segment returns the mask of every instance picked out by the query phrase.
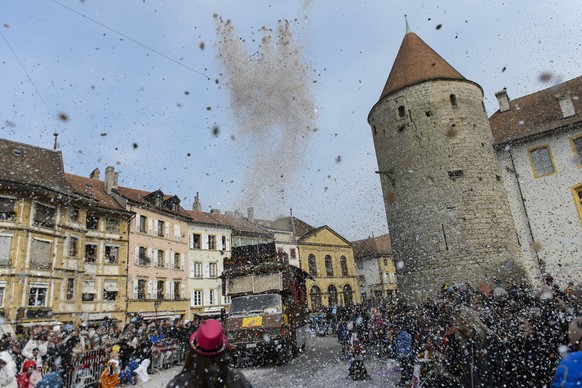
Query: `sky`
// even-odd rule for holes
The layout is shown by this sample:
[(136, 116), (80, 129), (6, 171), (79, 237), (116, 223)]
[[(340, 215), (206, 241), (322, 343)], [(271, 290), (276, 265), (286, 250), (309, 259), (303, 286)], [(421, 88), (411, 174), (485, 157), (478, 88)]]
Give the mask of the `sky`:
[(489, 0), (476, 3), (456, 0), (426, 2), (302, 0), (267, 1), (177, 0), (168, 1), (68, 0), (0, 1), (0, 58), (0, 138), (52, 149), (56, 130), (67, 173), (88, 176), (97, 167), (103, 175), (107, 165), (115, 166), (122, 186), (177, 195), (189, 210), (198, 191), (204, 212), (212, 209), (245, 211), (252, 205), (256, 217), (272, 220), (290, 213), (314, 226), (327, 225), (350, 241), (388, 232), (371, 131), (367, 121), (368, 112), (378, 100), (405, 33), (405, 14), (413, 31), (463, 75), (482, 86), (489, 116), (498, 108), (494, 93), (506, 87), (510, 98), (516, 98), (582, 75), (581, 2), (576, 0), (534, 2)]

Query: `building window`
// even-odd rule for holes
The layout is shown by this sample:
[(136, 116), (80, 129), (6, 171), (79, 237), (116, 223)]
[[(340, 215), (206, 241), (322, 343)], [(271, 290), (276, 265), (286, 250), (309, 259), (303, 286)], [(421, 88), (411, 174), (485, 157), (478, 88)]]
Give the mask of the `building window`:
[(227, 241), (226, 236), (221, 236), (221, 245), (223, 250), (226, 250), (227, 248)]
[[(582, 167), (582, 135), (579, 136), (571, 139), (572, 148), (576, 157), (575, 162), (578, 167)], [(0, 214), (0, 220), (1, 218), (1, 212)]]
[(165, 226), (165, 222), (159, 220), (157, 223), (157, 236), (160, 237), (164, 237)]
[(214, 305), (215, 303), (215, 290), (209, 290), (209, 305)]
[(347, 261), (346, 257), (342, 255), (340, 258), (340, 263), (342, 275), (343, 277), (347, 277), (348, 275), (348, 270)]
[(296, 249), (294, 248), (290, 248), (290, 258), (292, 259), (296, 259)]
[(387, 259), (383, 259), (384, 266), (387, 266), (388, 262), (387, 264)]
[(48, 290), (48, 284), (31, 284), (29, 293), (28, 306), (46, 306)]
[(156, 261), (155, 265), (159, 268), (163, 268), (164, 266), (164, 251), (160, 250), (157, 251)]
[(2, 283), (0, 283), (0, 307), (4, 307), (4, 298), (6, 286), (6, 283), (4, 282)]
[(99, 217), (92, 213), (88, 213), (87, 215), (86, 226), (88, 230), (98, 230)]
[(34, 224), (39, 226), (50, 227), (55, 227), (55, 208), (36, 203), (35, 206)]
[(147, 217), (140, 214), (139, 219), (138, 232), (141, 233), (146, 233), (147, 231)]
[(116, 301), (118, 296), (119, 291), (117, 283), (115, 280), (105, 280), (104, 285), (104, 289), (103, 300), (106, 301)]
[(76, 237), (70, 237), (69, 242), (69, 257), (74, 258), (78, 257), (78, 251), (79, 239)]
[(139, 265), (143, 266), (147, 266), (151, 263), (150, 259), (147, 254), (146, 248), (140, 246), (138, 249), (138, 256), (136, 262)]
[(181, 269), (181, 262), (180, 253), (174, 253), (174, 269), (178, 270)]
[(164, 298), (164, 288), (165, 282), (161, 280), (158, 280), (157, 283), (156, 295), (156, 299), (161, 300), (165, 299)]
[(66, 296), (66, 300), (73, 300), (74, 296), (74, 291), (75, 279), (73, 278), (69, 278), (67, 279)]
[(118, 252), (119, 248), (116, 246), (106, 245), (105, 248), (104, 256), (104, 260), (105, 264), (117, 264), (118, 262)]
[(308, 258), (308, 260), (309, 274), (313, 276), (317, 276), (317, 272), (316, 259), (314, 255), (312, 254), (310, 254)]
[(107, 219), (106, 222), (106, 231), (109, 233), (119, 233), (120, 231), (120, 221), (115, 219)]
[(95, 300), (95, 296), (96, 292), (95, 281), (83, 281), (82, 300), (84, 302), (96, 301)]
[(406, 114), (405, 107), (401, 105), (401, 106), (398, 107), (398, 112), (400, 118), (401, 116), (401, 118), (406, 116)]
[(337, 298), (337, 290), (335, 286), (334, 285), (330, 285), (328, 288), (328, 304), (330, 307), (337, 304), (338, 299)]
[(80, 209), (76, 207), (72, 207), (70, 210), (69, 215), (69, 220), (74, 223), (77, 223), (79, 219), (80, 213)]
[(212, 278), (216, 278), (217, 276), (217, 263), (209, 263), (209, 277)]
[(181, 283), (179, 282), (174, 282), (174, 290), (173, 299), (176, 300), (180, 300), (181, 298), (180, 292), (181, 288)]
[(193, 234), (192, 237), (192, 249), (201, 249), (201, 235), (199, 234)]
[(90, 263), (95, 263), (97, 255), (97, 245), (93, 244), (86, 244), (85, 247), (85, 262)]
[(541, 177), (553, 174), (555, 170), (549, 146), (542, 146), (537, 148), (529, 150), (530, 160), (531, 161), (534, 173), (535, 178)]
[(450, 97), (450, 102), (452, 106), (458, 106), (457, 103), (457, 98), (455, 94), (452, 94), (448, 97)]
[(312, 310), (315, 311), (319, 310), (322, 306), (322, 302), (321, 293), (319, 287), (314, 285), (310, 290), (310, 294), (311, 304)]
[(31, 263), (30, 268), (33, 269), (46, 270), (52, 268), (52, 263), (51, 244), (50, 242), (33, 239), (32, 244)]
[(174, 227), (174, 240), (179, 241), (180, 241), (181, 237), (181, 229), (179, 224), (175, 224)]
[[(351, 306), (353, 303), (353, 292), (351, 287), (349, 284), (345, 284), (343, 289), (344, 297), (344, 302), (346, 306)], [(377, 297), (381, 297), (382, 293), (382, 291), (379, 291), (380, 295)]]
[(0, 266), (6, 267), (5, 266), (10, 266), (10, 252), (12, 236), (0, 236)]
[(194, 306), (201, 306), (202, 304), (202, 290), (194, 290), (192, 291), (191, 300), (191, 305)]
[(202, 263), (200, 262), (194, 262), (193, 264), (192, 277), (195, 278), (202, 278)]
[(325, 258), (325, 264), (326, 272), (326, 276), (330, 277), (334, 276), (333, 270), (333, 266), (332, 259), (330, 255), (326, 255)]
[(573, 189), (574, 197), (580, 220), (580, 221), (582, 225), (582, 184), (580, 185), (579, 185)]
[(216, 236), (214, 235), (208, 235), (208, 249), (211, 250), (215, 250), (216, 248)]
[(139, 279), (138, 282), (137, 293), (137, 297), (139, 300), (143, 300), (146, 299), (146, 280), (142, 279)]
[(15, 208), (15, 204), (16, 200), (14, 199), (4, 197), (0, 197), (0, 221), (14, 221), (16, 218), (16, 214), (14, 210)]

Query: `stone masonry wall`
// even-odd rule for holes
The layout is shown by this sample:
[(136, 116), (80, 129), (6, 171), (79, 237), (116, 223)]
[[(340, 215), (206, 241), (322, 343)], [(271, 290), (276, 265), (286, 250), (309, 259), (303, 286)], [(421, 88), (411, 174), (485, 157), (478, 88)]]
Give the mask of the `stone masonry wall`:
[(521, 253), (498, 162), (492, 144), (492, 137), (479, 86), (471, 82), (436, 80), (412, 86), (386, 97), (373, 108), (370, 117), (388, 221), (396, 261), (404, 263), (399, 272), (399, 287), (405, 297), (417, 293), (427, 296), (438, 292), (443, 283), (447, 284), (492, 282), (494, 276), (502, 281), (521, 280), (524, 274), (521, 263)]

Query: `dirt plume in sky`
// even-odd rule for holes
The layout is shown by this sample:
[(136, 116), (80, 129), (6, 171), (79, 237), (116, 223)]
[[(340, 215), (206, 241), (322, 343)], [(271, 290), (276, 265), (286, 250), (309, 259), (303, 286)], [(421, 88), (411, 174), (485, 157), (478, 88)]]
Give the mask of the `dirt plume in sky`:
[(250, 53), (245, 45), (245, 39), (237, 35), (232, 22), (215, 15), (217, 26), (217, 59), (224, 69), (224, 73), (227, 83), (231, 109), (237, 124), (237, 138), (248, 144), (251, 162), (245, 172), (245, 180), (242, 206), (253, 206), (258, 209), (274, 211), (277, 204), (284, 205), (286, 187), (290, 185), (299, 168), (315, 124), (316, 110), (311, 88), (312, 82), (309, 75), (312, 70), (302, 57), (302, 47), (295, 38), (291, 30), (291, 21), (279, 20), (275, 31), (265, 27), (260, 28), (257, 33), (260, 37), (260, 44), (256, 53)]

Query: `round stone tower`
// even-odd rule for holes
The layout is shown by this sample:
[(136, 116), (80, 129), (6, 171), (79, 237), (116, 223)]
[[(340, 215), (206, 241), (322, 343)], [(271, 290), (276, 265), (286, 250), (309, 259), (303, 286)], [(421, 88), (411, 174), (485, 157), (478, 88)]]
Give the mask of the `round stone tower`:
[(492, 283), (520, 281), (524, 275), (519, 243), (498, 163), (493, 147), (493, 138), (483, 102), (483, 91), (479, 85), (466, 79), (414, 33), (407, 31), (381, 96), (369, 114), (368, 121), (371, 125), (393, 250), (399, 273), (398, 282), (401, 293), (406, 299), (418, 294), (425, 298), (438, 293), (443, 285)]

